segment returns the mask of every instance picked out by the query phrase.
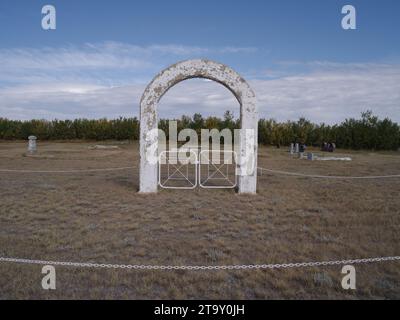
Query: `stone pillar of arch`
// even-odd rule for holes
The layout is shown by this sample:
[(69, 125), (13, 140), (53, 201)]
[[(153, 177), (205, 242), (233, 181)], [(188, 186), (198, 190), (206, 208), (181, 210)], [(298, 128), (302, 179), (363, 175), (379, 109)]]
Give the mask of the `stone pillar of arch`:
[(238, 176), (238, 193), (255, 194), (257, 185), (257, 154), (258, 140), (257, 136), (258, 122), (258, 117), (255, 94), (246, 81), (236, 72), (227, 66), (213, 61), (201, 59), (197, 59), (179, 62), (158, 73), (146, 88), (142, 96), (140, 104), (140, 181), (139, 192), (144, 193), (150, 193), (157, 192), (158, 186), (158, 165), (150, 155), (158, 154), (158, 138), (157, 129), (158, 125), (157, 104), (162, 97), (171, 87), (184, 80), (194, 78), (203, 78), (212, 80), (221, 84), (231, 91), (238, 101), (240, 105), (240, 115), (241, 131), (239, 141), (239, 152), (238, 157), (246, 159), (245, 163), (238, 162)]

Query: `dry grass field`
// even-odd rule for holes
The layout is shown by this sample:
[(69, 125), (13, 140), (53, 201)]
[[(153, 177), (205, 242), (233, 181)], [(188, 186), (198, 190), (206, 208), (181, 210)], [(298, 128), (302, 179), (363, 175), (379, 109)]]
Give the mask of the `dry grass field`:
[[(138, 195), (138, 144), (106, 143), (118, 145), (118, 149), (94, 150), (87, 148), (100, 143), (82, 142), (38, 142), (39, 151), (36, 156), (25, 156), (26, 142), (0, 142), (0, 169), (55, 170), (104, 168), (134, 166), (134, 170), (75, 173), (30, 173), (0, 172), (0, 256), (64, 261), (133, 264), (194, 265), (257, 264), (331, 260), (400, 255), (400, 179), (364, 180), (339, 180), (298, 177), (264, 173), (258, 180), (258, 194), (254, 196), (239, 196), (232, 190), (162, 190), (156, 195)], [(371, 264), (356, 265), (358, 289), (347, 291), (341, 288), (341, 266), (313, 267), (300, 269), (211, 271), (150, 271), (87, 269), (68, 267), (57, 267), (57, 290), (46, 291), (41, 288), (41, 266), (0, 263), (0, 299), (83, 299), (180, 299), (282, 299), (326, 299), (391, 299), (400, 298), (400, 262), (383, 262)], [(259, 166), (272, 169), (313, 174), (358, 176), (400, 174), (400, 153), (349, 152), (340, 150), (335, 153), (350, 155), (354, 161), (310, 161), (291, 158), (285, 149), (260, 147)]]

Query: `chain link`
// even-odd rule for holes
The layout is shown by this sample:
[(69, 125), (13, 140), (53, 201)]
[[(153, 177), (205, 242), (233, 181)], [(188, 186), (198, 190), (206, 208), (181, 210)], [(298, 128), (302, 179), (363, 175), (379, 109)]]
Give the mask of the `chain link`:
[(293, 263), (273, 264), (262, 264), (240, 265), (136, 265), (114, 264), (104, 264), (85, 262), (86, 263), (57, 261), (35, 260), (14, 258), (0, 257), (0, 262), (43, 265), (64, 266), (72, 267), (91, 268), (114, 269), (152, 270), (186, 270), (190, 271), (205, 270), (241, 270), (264, 269), (280, 269), (293, 268), (312, 267), (355, 264), (360, 264), (389, 261), (400, 261), (400, 256), (390, 256), (388, 257), (381, 257), (357, 259), (345, 260), (325, 261)]
[[(342, 179), (373, 179), (396, 178), (400, 178), (400, 174), (391, 175), (373, 176), (329, 176), (319, 175), (307, 174), (277, 170), (267, 169), (269, 168), (256, 167), (261, 172), (266, 171), (272, 173), (294, 176), (307, 177), (311, 178)], [(133, 169), (138, 168), (134, 166), (130, 166), (128, 167), (100, 168), (96, 169), (79, 169), (57, 170), (29, 170), (7, 169), (0, 169), (0, 172), (19, 173), (73, 173), (95, 172), (108, 171), (116, 171), (120, 170)]]
[(278, 170), (274, 170), (260, 167), (256, 167), (261, 171), (261, 176), (263, 171), (284, 175), (295, 176), (311, 178), (335, 179), (375, 179), (396, 178), (400, 178), (400, 174), (394, 175), (371, 176), (333, 176), (335, 175), (329, 176), (319, 175), (307, 174), (292, 172)]
[(28, 170), (8, 169), (0, 169), (0, 172), (19, 173), (56, 173), (54, 174), (61, 173), (79, 173), (92, 172), (113, 171), (125, 170), (130, 169), (134, 169), (138, 167), (132, 166), (128, 166), (126, 167), (118, 167), (104, 168), (84, 169), (77, 169), (57, 170)]

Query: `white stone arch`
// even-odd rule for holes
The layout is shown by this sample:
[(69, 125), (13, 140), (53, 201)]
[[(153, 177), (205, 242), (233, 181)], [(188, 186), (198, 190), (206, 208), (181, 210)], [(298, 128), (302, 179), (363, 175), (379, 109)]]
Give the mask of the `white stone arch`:
[(212, 80), (221, 84), (231, 91), (238, 101), (240, 105), (240, 114), (241, 132), (239, 142), (240, 157), (244, 158), (244, 154), (251, 163), (245, 164), (249, 168), (253, 168), (250, 172), (244, 168), (244, 166), (239, 160), (239, 178), (238, 189), (239, 193), (248, 193), (252, 194), (256, 193), (257, 179), (257, 154), (258, 140), (257, 136), (258, 122), (258, 117), (255, 94), (246, 81), (236, 72), (227, 66), (213, 61), (202, 59), (196, 59), (179, 62), (158, 73), (146, 88), (142, 96), (140, 104), (140, 182), (139, 191), (143, 193), (148, 193), (157, 192), (158, 185), (157, 164), (149, 160), (147, 155), (158, 149), (158, 143), (157, 128), (158, 124), (157, 105), (162, 96), (172, 87), (182, 81), (193, 78), (203, 78)]

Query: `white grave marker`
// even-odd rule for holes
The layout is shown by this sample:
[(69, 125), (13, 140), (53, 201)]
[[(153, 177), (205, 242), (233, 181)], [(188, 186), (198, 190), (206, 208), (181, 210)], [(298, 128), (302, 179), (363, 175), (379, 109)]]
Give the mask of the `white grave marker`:
[(36, 145), (37, 137), (32, 135), (28, 137), (29, 142), (28, 143), (28, 152), (32, 154), (35, 153), (36, 153), (37, 149), (37, 143)]

